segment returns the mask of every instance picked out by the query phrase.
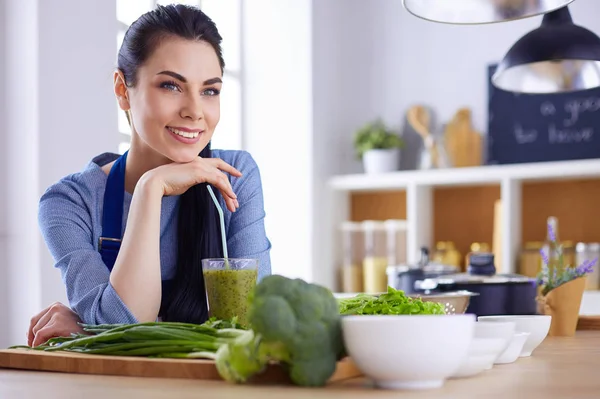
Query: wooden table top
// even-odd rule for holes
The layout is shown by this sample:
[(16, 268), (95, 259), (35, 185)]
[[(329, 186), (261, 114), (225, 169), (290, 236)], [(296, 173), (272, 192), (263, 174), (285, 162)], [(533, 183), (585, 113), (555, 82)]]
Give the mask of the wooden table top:
[(492, 369), (473, 377), (459, 380), (448, 380), (441, 389), (417, 392), (413, 391), (388, 391), (372, 389), (368, 381), (364, 379), (349, 380), (334, 384), (322, 389), (315, 389), (284, 386), (243, 386), (217, 381), (153, 378), (121, 377), (26, 371), (0, 369), (0, 399), (55, 398), (65, 399), (76, 398), (92, 399), (177, 398), (241, 398), (246, 399), (289, 398), (307, 398), (311, 399), (336, 397), (353, 398), (477, 398), (481, 397), (510, 399), (521, 397), (530, 399), (541, 398), (547, 399), (560, 398), (600, 398), (600, 331), (579, 331), (575, 337), (548, 337), (530, 358), (521, 358), (513, 364), (497, 365)]

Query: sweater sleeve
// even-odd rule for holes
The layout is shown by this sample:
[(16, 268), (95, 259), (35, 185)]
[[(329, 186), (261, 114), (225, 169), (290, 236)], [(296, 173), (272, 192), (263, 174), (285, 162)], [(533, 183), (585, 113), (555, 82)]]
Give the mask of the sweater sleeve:
[(232, 181), (232, 187), (237, 196), (240, 207), (232, 214), (228, 228), (228, 250), (231, 257), (246, 258), (258, 258), (258, 281), (271, 273), (271, 267), (270, 254), (271, 244), (266, 235), (264, 221), (265, 215), (261, 178), (258, 166), (250, 154), (241, 150), (240, 156), (234, 166), (243, 173), (243, 176)]
[(136, 319), (121, 299), (110, 283), (109, 278), (110, 274), (93, 242), (93, 232), (89, 207), (74, 181), (63, 181), (49, 188), (41, 198), (38, 213), (38, 221), (42, 235), (55, 262), (55, 267), (60, 269), (70, 306), (79, 316), (85, 324), (121, 323), (137, 323)]

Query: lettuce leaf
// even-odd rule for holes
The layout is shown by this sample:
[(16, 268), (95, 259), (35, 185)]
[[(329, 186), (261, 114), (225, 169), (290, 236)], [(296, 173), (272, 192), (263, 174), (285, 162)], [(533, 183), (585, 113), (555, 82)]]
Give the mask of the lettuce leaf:
[(388, 287), (387, 293), (377, 296), (366, 294), (359, 294), (351, 298), (344, 298), (338, 300), (340, 315), (441, 315), (445, 314), (444, 305), (440, 303), (422, 301), (420, 298), (412, 298), (408, 296), (401, 290), (397, 290), (392, 287)]

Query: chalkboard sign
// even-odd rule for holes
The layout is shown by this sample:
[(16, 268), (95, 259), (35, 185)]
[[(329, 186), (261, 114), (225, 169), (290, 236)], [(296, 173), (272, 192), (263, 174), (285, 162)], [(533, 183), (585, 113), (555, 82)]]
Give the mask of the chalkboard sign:
[(600, 158), (600, 89), (592, 89), (569, 93), (543, 94), (517, 94), (499, 89), (492, 85), (491, 77), (497, 65), (489, 65), (488, 70), (488, 145), (487, 164), (502, 164)]

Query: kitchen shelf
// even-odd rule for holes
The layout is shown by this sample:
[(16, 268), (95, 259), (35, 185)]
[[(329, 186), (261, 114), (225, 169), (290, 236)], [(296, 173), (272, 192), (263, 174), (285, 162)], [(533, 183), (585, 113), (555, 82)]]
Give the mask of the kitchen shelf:
[(411, 263), (418, 261), (419, 248), (433, 245), (435, 190), (439, 188), (491, 186), (490, 190), (496, 190), (502, 203), (501, 229), (502, 233), (501, 264), (498, 268), (500, 273), (514, 273), (522, 243), (522, 218), (523, 186), (529, 187), (529, 183), (593, 179), (600, 179), (600, 159), (581, 160), (486, 166), (419, 171), (401, 171), (375, 175), (357, 174), (335, 176), (328, 180), (325, 220), (319, 219), (327, 233), (314, 239), (315, 257), (320, 260), (318, 269), (313, 270), (313, 280), (334, 290), (338, 289), (338, 271), (341, 261), (339, 227), (344, 220), (350, 220), (351, 213), (352, 197), (368, 195), (383, 195), (387, 192), (396, 192), (391, 196), (398, 199), (398, 207), (404, 208), (408, 227), (407, 236), (407, 260)]
[(417, 171), (401, 171), (375, 175), (359, 174), (345, 175), (333, 177), (329, 183), (331, 188), (340, 191), (380, 191), (406, 189), (411, 185), (439, 186), (479, 185), (500, 183), (507, 180), (526, 181), (537, 181), (600, 177), (600, 159), (585, 160), (499, 165)]

